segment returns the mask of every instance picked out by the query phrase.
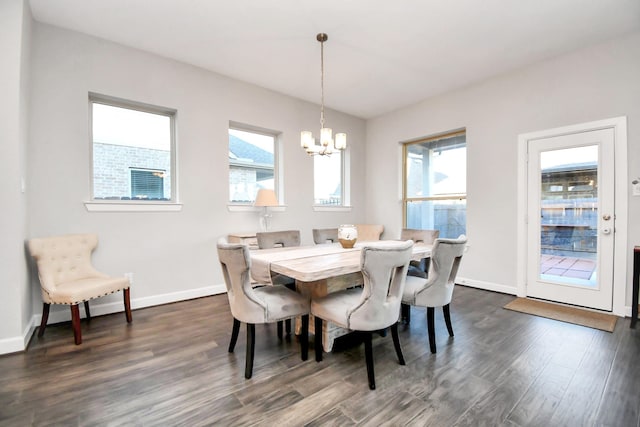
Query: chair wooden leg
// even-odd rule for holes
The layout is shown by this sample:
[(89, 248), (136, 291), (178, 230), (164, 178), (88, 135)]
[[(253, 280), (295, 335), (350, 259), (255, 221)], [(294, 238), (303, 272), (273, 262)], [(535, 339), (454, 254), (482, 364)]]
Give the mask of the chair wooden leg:
[(132, 317), (130, 301), (130, 288), (127, 288), (123, 290), (123, 295), (125, 310), (125, 312), (127, 323), (131, 323), (132, 321)]
[(315, 335), (314, 339), (315, 351), (315, 357), (317, 362), (322, 361), (323, 357), (323, 332), (322, 334), (323, 326), (323, 321), (320, 317), (314, 316), (314, 331)]
[(283, 338), (283, 321), (277, 321), (277, 333), (278, 339), (282, 340)]
[(80, 319), (79, 308), (78, 303), (70, 306), (71, 310), (72, 322), (72, 326), (74, 334), (74, 340), (76, 345), (82, 344), (82, 335), (81, 337)]
[(231, 340), (230, 341), (228, 351), (229, 353), (233, 353), (237, 340), (239, 333), (240, 325), (240, 321), (234, 318)]
[(431, 353), (436, 353), (435, 332), (435, 324), (434, 311), (434, 307), (427, 307), (427, 319), (428, 333), (430, 349)]
[(376, 388), (375, 383), (374, 362), (373, 360), (372, 347), (372, 332), (364, 332), (365, 355), (369, 387), (372, 391)]
[(249, 380), (252, 376), (255, 348), (255, 325), (247, 323), (247, 342), (246, 347), (245, 378)]
[(394, 346), (399, 362), (400, 365), (405, 365), (405, 361), (402, 352), (399, 339), (398, 332), (398, 327), (397, 323), (395, 323), (391, 325), (392, 340), (393, 339)]
[(308, 340), (309, 318), (309, 314), (301, 316), (301, 330), (300, 334), (301, 354), (301, 359), (305, 362), (308, 358)]
[(89, 305), (89, 301), (84, 301), (84, 308), (87, 321), (91, 320), (91, 317)]
[(46, 303), (43, 303), (43, 311), (42, 315), (41, 324), (38, 333), (38, 337), (43, 337), (44, 333), (48, 319), (50, 308), (50, 304)]
[(443, 310), (445, 322), (449, 333), (449, 336), (453, 338), (454, 334), (451, 322), (450, 311), (450, 304), (447, 304), (443, 306)]
[(401, 306), (401, 321), (406, 324), (410, 324), (410, 305), (402, 303)]

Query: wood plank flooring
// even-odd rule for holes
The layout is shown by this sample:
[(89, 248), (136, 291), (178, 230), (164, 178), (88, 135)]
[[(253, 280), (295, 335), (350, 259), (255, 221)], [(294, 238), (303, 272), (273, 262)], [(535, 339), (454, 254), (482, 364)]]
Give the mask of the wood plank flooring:
[(235, 353), (227, 353), (232, 324), (226, 294), (133, 311), (133, 324), (127, 325), (123, 314), (103, 316), (82, 322), (83, 344), (75, 347), (70, 324), (49, 325), (43, 338), (33, 337), (27, 352), (0, 356), (0, 426), (205, 426), (209, 425), (310, 426), (639, 426), (640, 413), (640, 330), (629, 330), (629, 319), (619, 320), (613, 334), (502, 309), (512, 296), (457, 286), (451, 308), (455, 338), (448, 337), (441, 310), (436, 310), (437, 355), (428, 351), (425, 310), (413, 308), (411, 325), (398, 328), (407, 366), (398, 365), (390, 334), (373, 338), (377, 390), (368, 390), (363, 347), (352, 335), (341, 338), (320, 364), (315, 362), (312, 348), (308, 362), (301, 362), (296, 338), (278, 341), (275, 325), (256, 326), (256, 353), (253, 379), (244, 380), (245, 329), (243, 324)]

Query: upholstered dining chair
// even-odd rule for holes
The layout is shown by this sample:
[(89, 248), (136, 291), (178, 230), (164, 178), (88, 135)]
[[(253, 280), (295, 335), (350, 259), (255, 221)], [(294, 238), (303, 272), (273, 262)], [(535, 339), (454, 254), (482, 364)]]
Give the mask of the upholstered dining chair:
[(338, 228), (328, 228), (326, 229), (312, 229), (313, 239), (315, 244), (335, 243), (338, 242)]
[(46, 327), (51, 304), (70, 305), (75, 344), (79, 346), (82, 342), (80, 322), (79, 303), (84, 303), (86, 318), (90, 320), (89, 300), (123, 290), (124, 300), (124, 309), (127, 322), (131, 324), (132, 318), (130, 303), (130, 283), (127, 277), (112, 277), (98, 271), (92, 266), (91, 255), (98, 243), (98, 237), (94, 234), (72, 234), (45, 238), (33, 238), (28, 241), (28, 248), (31, 255), (36, 261), (43, 301), (43, 312), (38, 336), (42, 337)]
[(308, 298), (283, 286), (272, 286), (252, 287), (249, 274), (251, 263), (248, 246), (240, 244), (230, 244), (223, 238), (217, 242), (217, 250), (226, 286), (231, 311), (234, 321), (228, 352), (233, 353), (239, 333), (240, 323), (245, 322), (247, 330), (247, 337), (245, 367), (245, 378), (249, 379), (252, 375), (255, 347), (255, 324), (273, 323), (294, 317), (301, 316), (302, 324), (300, 339), (302, 360), (308, 360), (308, 334), (309, 312), (310, 307)]
[[(436, 353), (434, 308), (442, 307), (446, 325), (450, 336), (454, 336), (450, 315), (450, 308), (456, 277), (467, 241), (466, 236), (461, 235), (456, 239), (436, 239), (433, 245), (429, 273), (426, 279), (408, 275), (402, 298), (403, 310), (405, 305), (427, 307), (427, 324), (430, 349), (431, 353)], [(408, 315), (406, 321), (410, 321)]]
[(383, 330), (390, 327), (396, 353), (401, 365), (405, 364), (398, 336), (397, 322), (408, 266), (412, 251), (413, 241), (382, 241), (365, 244), (361, 251), (361, 267), (364, 279), (363, 288), (353, 288), (331, 293), (323, 297), (311, 300), (311, 313), (314, 317), (316, 361), (321, 362), (323, 349), (322, 336), (323, 321), (330, 321), (344, 328), (362, 332), (365, 346), (365, 356), (369, 388), (375, 390), (375, 379), (372, 349), (372, 332)]
[[(262, 232), (256, 233), (256, 236), (259, 249), (266, 249), (282, 247), (293, 247), (300, 246), (301, 239), (299, 230), (286, 230), (284, 231)], [(272, 285), (286, 285), (290, 290), (295, 290), (295, 280), (287, 276), (279, 274), (273, 274), (271, 278)], [(279, 339), (283, 337), (283, 331), (282, 322), (277, 322), (277, 331)], [(291, 331), (291, 320), (287, 319), (285, 322), (286, 335), (290, 335)]]
[[(402, 228), (400, 238), (402, 240), (411, 240), (417, 243), (422, 243), (430, 245), (439, 237), (439, 230), (426, 230)], [(410, 263), (408, 274), (412, 276), (416, 276), (426, 278), (427, 276), (430, 260), (429, 258), (423, 258), (420, 260), (412, 260)]]
[(356, 224), (357, 234), (357, 242), (363, 242), (376, 241), (380, 240), (381, 236), (384, 231), (384, 226), (379, 224)]
[(284, 231), (262, 232), (256, 233), (256, 236), (259, 249), (264, 249), (278, 247), (283, 247), (300, 246), (301, 239), (299, 230), (286, 230)]

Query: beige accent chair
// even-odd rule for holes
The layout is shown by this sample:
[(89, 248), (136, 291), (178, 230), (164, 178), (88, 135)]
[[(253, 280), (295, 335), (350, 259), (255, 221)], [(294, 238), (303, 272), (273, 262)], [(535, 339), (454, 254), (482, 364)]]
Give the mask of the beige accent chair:
[(402, 297), (403, 311), (404, 305), (427, 307), (427, 322), (429, 341), (431, 353), (436, 353), (434, 307), (442, 307), (446, 324), (450, 337), (454, 337), (450, 315), (450, 303), (452, 298), (455, 280), (467, 241), (466, 236), (462, 235), (455, 239), (436, 239), (432, 248), (430, 269), (427, 279), (412, 276), (408, 276)]
[(275, 323), (294, 317), (301, 316), (302, 329), (300, 337), (302, 361), (308, 359), (308, 328), (310, 307), (308, 298), (301, 295), (283, 286), (265, 286), (252, 288), (250, 278), (250, 268), (251, 264), (248, 246), (240, 244), (230, 244), (223, 238), (218, 241), (217, 250), (227, 290), (227, 294), (234, 323), (228, 351), (233, 353), (238, 336), (241, 321), (246, 324), (247, 336), (245, 367), (245, 378), (249, 379), (252, 375), (255, 345), (255, 324)]
[(356, 224), (357, 234), (358, 232), (357, 242), (365, 242), (376, 241), (380, 240), (382, 234), (384, 230), (384, 226), (377, 224)]
[[(285, 231), (263, 232), (256, 233), (256, 236), (259, 249), (265, 249), (285, 247), (295, 247), (300, 246), (301, 239), (299, 230), (287, 230)], [(284, 285), (290, 289), (295, 291), (295, 279), (289, 277), (284, 275), (272, 273), (271, 281), (273, 285)], [(283, 336), (283, 331), (282, 322), (278, 322), (277, 329), (278, 336), (281, 340)], [(286, 319), (286, 333), (288, 337), (291, 333), (291, 319)]]
[(330, 321), (344, 328), (362, 332), (365, 345), (365, 356), (370, 390), (375, 389), (375, 380), (372, 350), (372, 332), (384, 330), (390, 327), (397, 356), (401, 365), (405, 364), (398, 336), (397, 324), (409, 261), (412, 253), (413, 241), (382, 241), (363, 245), (361, 257), (361, 267), (364, 279), (363, 288), (353, 288), (331, 293), (323, 297), (312, 299), (311, 313), (314, 317), (316, 362), (321, 362), (323, 349), (322, 338), (323, 321)]
[(84, 303), (86, 318), (90, 320), (89, 300), (123, 290), (124, 298), (124, 306), (127, 323), (131, 323), (132, 319), (130, 304), (130, 283), (127, 277), (111, 277), (96, 270), (91, 263), (91, 255), (98, 242), (98, 237), (94, 234), (75, 234), (44, 238), (35, 238), (28, 241), (28, 248), (31, 255), (36, 261), (39, 279), (41, 286), (43, 302), (43, 313), (38, 335), (42, 337), (46, 327), (51, 304), (61, 304), (70, 305), (75, 344), (80, 345), (82, 341), (80, 322), (79, 304)]
[(338, 228), (329, 228), (327, 229), (312, 229), (314, 243), (317, 244), (334, 243), (338, 242)]
[[(439, 230), (432, 230), (410, 229), (405, 228), (401, 230), (400, 240), (411, 240), (415, 243), (420, 243), (432, 245), (439, 236)], [(413, 259), (410, 263), (408, 275), (415, 276), (426, 278), (430, 262), (430, 258), (423, 258), (419, 261)]]

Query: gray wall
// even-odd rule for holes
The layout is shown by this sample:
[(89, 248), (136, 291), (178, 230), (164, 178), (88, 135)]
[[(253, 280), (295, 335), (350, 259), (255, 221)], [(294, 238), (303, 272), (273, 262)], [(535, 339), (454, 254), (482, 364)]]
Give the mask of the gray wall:
[[(479, 286), (509, 292), (516, 293), (516, 272), (517, 146), (519, 134), (597, 120), (623, 116), (628, 117), (628, 161), (629, 181), (640, 175), (640, 59), (640, 33), (578, 51), (481, 82), (465, 88), (426, 100), (418, 104), (367, 122), (367, 221), (384, 223), (387, 228), (399, 229), (401, 225), (401, 155), (398, 142), (466, 127), (468, 152), (467, 167), (467, 234), (471, 245), (464, 259), (460, 275)], [(628, 257), (630, 279), (632, 245), (640, 243), (640, 224), (635, 220), (640, 214), (640, 198), (629, 196), (629, 247), (624, 256)], [(397, 208), (389, 209), (389, 200), (397, 200)]]
[[(282, 162), (285, 211), (272, 214), (271, 229), (295, 228), (301, 230), (304, 243), (313, 244), (311, 228), (336, 226), (341, 223), (361, 222), (364, 218), (364, 159), (365, 125), (363, 120), (329, 110), (327, 119), (333, 128), (346, 131), (349, 136), (349, 149), (353, 158), (351, 187), (353, 210), (349, 212), (317, 212), (312, 211), (313, 161), (299, 146), (299, 131), (316, 128), (320, 111), (317, 106), (178, 62), (51, 26), (35, 23), (33, 35), (33, 60), (31, 134), (28, 154), (30, 169), (29, 213), (30, 237), (79, 232), (98, 232), (100, 242), (93, 258), (97, 267), (110, 274), (135, 273), (131, 294), (133, 308), (206, 294), (224, 288), (215, 248), (217, 238), (231, 232), (255, 231), (258, 227), (258, 212), (230, 212), (227, 207), (228, 193), (228, 124), (233, 121), (282, 132)], [(88, 212), (82, 202), (89, 200), (90, 149), (88, 114), (88, 92), (92, 92), (177, 109), (177, 151), (178, 197), (184, 208), (179, 212)], [(95, 304), (112, 304), (103, 311), (121, 308), (121, 295), (113, 295)], [(36, 293), (33, 300), (34, 316), (40, 313), (41, 297)], [(53, 314), (53, 320), (69, 317), (59, 307)]]
[(31, 25), (29, 10), (21, 0), (0, 1), (0, 52), (2, 52), (2, 64), (0, 68), (0, 136), (0, 200), (2, 200), (2, 213), (0, 217), (0, 287), (2, 294), (0, 301), (0, 352), (18, 351), (22, 349), (31, 318), (31, 304), (29, 288), (27, 280), (27, 268), (23, 243), (27, 234), (26, 214), (27, 210), (26, 198), (21, 190), (24, 177), (26, 180), (26, 148), (28, 136), (28, 113), (30, 37)]

